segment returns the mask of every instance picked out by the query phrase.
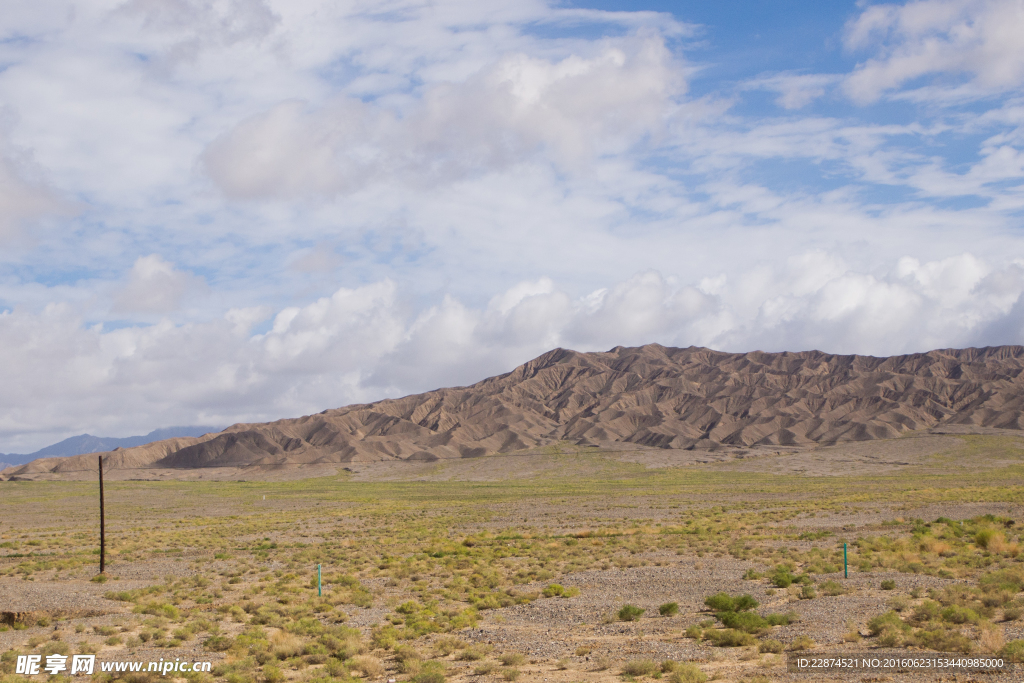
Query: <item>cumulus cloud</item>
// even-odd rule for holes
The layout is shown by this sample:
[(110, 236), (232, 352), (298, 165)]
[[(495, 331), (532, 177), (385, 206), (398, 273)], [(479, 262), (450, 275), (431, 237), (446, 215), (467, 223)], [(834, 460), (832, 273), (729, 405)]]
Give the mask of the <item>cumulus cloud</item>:
[[(728, 26), (708, 27), (696, 44), (692, 27), (655, 12), (598, 12), (544, 0), (335, 2), (328, 0), (41, 0), (10, 5), (0, 16), (0, 108), (6, 137), (0, 141), (0, 237), (33, 233), (34, 245), (6, 242), (0, 277), (0, 381), (9, 392), (0, 398), (0, 450), (22, 450), (83, 431), (122, 435), (174, 423), (275, 419), (348, 403), (479, 380), (560, 345), (588, 350), (654, 342), (735, 350), (820, 348), (829, 351), (883, 354), (1024, 339), (1019, 224), (1024, 201), (1024, 107), (1020, 100), (1019, 1), (917, 0), (903, 4), (851, 4), (845, 55), (833, 54), (836, 76), (772, 57), (793, 52), (766, 33), (741, 56), (702, 50), (728, 42)], [(78, 199), (83, 214), (33, 232), (32, 224), (55, 210), (54, 196)], [(887, 101), (864, 110), (832, 95), (842, 88), (859, 102)]]
[(31, 163), (12, 149), (4, 134), (0, 131), (0, 245), (24, 234), (28, 227), (35, 220), (48, 215), (68, 214), (70, 207), (60, 200), (53, 190), (37, 180), (30, 180), (31, 176), (37, 174)]
[(176, 270), (173, 265), (155, 254), (136, 259), (128, 277), (128, 281), (120, 291), (114, 295), (113, 310), (117, 313), (165, 314), (179, 309), (183, 298), (190, 294), (203, 293), (206, 289), (206, 284), (203, 279), (187, 272)]
[(877, 54), (857, 66), (845, 83), (846, 92), (858, 102), (871, 102), (878, 99), (882, 94), (923, 76), (934, 74), (956, 74), (968, 78), (976, 85), (988, 91), (1015, 88), (1024, 83), (1024, 6), (1019, 0), (916, 0), (902, 5), (888, 4), (871, 6), (847, 26), (845, 41), (849, 49), (877, 49)]
[(25, 438), (88, 424), (113, 433), (127, 425), (262, 420), (314, 412), (326, 408), (476, 381), (505, 371), (556, 346), (599, 351), (621, 344), (701, 345), (724, 350), (794, 350), (816, 348), (829, 352), (887, 355), (940, 347), (983, 344), (995, 333), (1005, 342), (1021, 342), (1024, 262), (990, 263), (968, 253), (926, 263), (909, 256), (894, 261), (886, 272), (860, 272), (832, 253), (808, 252), (782, 262), (689, 284), (651, 270), (580, 296), (569, 295), (552, 277), (522, 281), (477, 309), (448, 295), (422, 311), (409, 310), (399, 286), (390, 279), (339, 291), (305, 305), (278, 310), (265, 332), (252, 332), (270, 313), (266, 308), (235, 309), (215, 321), (179, 324), (167, 322), (109, 330), (87, 323), (69, 306), (53, 305), (35, 314), (15, 310), (0, 314), (0, 351), (9, 362), (0, 367), (0, 383), (27, 388), (22, 393), (0, 395), (0, 436)]
[(218, 186), (230, 197), (252, 199), (350, 193), (374, 180), (399, 178), (417, 185), (429, 185), (505, 168), (541, 156), (566, 171), (578, 170), (599, 155), (623, 153), (648, 138), (659, 136), (686, 86), (679, 64), (658, 34), (603, 41), (591, 56), (572, 54), (558, 60), (511, 53), (464, 80), (431, 85), (412, 106), (401, 109), (344, 97), (322, 108), (300, 101), (286, 101), (245, 120), (213, 141), (203, 155), (204, 167)]

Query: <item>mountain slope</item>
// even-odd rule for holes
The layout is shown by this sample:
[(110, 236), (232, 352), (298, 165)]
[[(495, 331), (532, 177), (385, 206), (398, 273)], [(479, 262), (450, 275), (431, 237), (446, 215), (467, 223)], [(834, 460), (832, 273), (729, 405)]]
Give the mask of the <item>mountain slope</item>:
[[(793, 445), (892, 438), (906, 431), (948, 425), (1021, 429), (1024, 425), (1024, 346), (942, 350), (887, 358), (809, 352), (728, 354), (701, 348), (680, 349), (651, 345), (594, 353), (555, 349), (507, 373), (467, 387), (442, 389), (403, 398), (324, 411), (320, 414), (262, 424), (237, 424), (220, 433), (193, 439), (178, 439), (112, 453), (110, 467), (182, 468), (350, 462), (394, 459), (427, 460), (468, 457), (540, 447), (562, 440), (584, 445), (607, 446), (625, 443), (672, 449), (714, 449), (722, 446)], [(3, 475), (72, 471), (89, 464), (82, 457), (40, 461)]]
[(125, 437), (98, 437), (86, 434), (68, 438), (29, 454), (0, 454), (0, 458), (12, 464), (27, 463), (40, 458), (67, 457), (84, 454), (107, 452), (119, 448), (129, 448), (177, 437), (197, 437), (208, 433), (221, 431), (221, 427), (203, 426), (176, 426), (156, 429), (145, 435)]

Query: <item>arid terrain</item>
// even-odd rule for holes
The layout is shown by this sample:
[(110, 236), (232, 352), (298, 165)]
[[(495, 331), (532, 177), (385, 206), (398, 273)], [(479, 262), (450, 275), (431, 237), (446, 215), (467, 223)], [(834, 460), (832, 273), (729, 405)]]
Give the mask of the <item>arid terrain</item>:
[[(922, 430), (894, 439), (807, 448), (683, 451), (635, 447), (611, 451), (562, 442), (526, 453), (428, 462), (381, 461), (350, 464), (337, 475), (308, 478), (312, 470), (290, 467), (282, 481), (119, 481), (106, 485), (108, 580), (97, 582), (98, 519), (96, 482), (4, 482), (0, 499), (0, 651), (7, 680), (25, 680), (12, 672), (16, 653), (96, 652), (101, 661), (209, 660), (214, 664), (211, 674), (188, 674), (191, 682), (268, 683), (362, 680), (461, 683), (616, 681), (664, 678), (671, 681), (944, 680), (1019, 680), (1019, 674), (871, 673), (820, 676), (786, 671), (789, 653), (968, 653), (1019, 658), (1024, 652), (1024, 577), (1019, 532), (1024, 513), (1024, 439), (1014, 434), (933, 434)], [(705, 601), (718, 593), (754, 598), (752, 610), (712, 610)], [(849, 576), (843, 574), (843, 543), (848, 548)], [(132, 681), (156, 681), (154, 675), (130, 674)], [(322, 596), (317, 593), (317, 565), (322, 567)], [(619, 615), (630, 604), (642, 613)]]
[[(819, 352), (729, 354), (701, 348), (680, 349), (651, 345), (588, 354), (558, 348), (507, 373), (469, 386), (324, 411), (315, 415), (263, 424), (236, 424), (224, 431), (199, 437), (169, 439), (105, 454), (108, 476), (115, 479), (218, 478), (262, 478), (282, 475), (281, 469), (307, 469), (283, 476), (306, 476), (337, 471), (330, 465), (396, 461), (430, 462), (504, 453), (521, 454), (563, 443), (606, 450), (657, 448), (677, 452), (680, 463), (688, 459), (685, 451), (732, 452), (736, 457), (787, 447), (810, 447), (845, 442), (895, 438), (905, 433), (925, 430), (980, 433), (1024, 428), (1024, 346), (948, 350), (886, 358), (832, 355)], [(0, 479), (90, 479), (95, 468), (95, 456), (48, 458), (0, 472)]]
[[(728, 354), (651, 346), (590, 355), (556, 350), (508, 374), (473, 385), (263, 425), (237, 425), (219, 434), (177, 439), (102, 454), (40, 461), (5, 471), (0, 487), (0, 683), (25, 680), (14, 672), (18, 655), (96, 654), (100, 661), (210, 660), (212, 672), (168, 675), (194, 683), (323, 683), (365, 681), (424, 683), (635, 681), (991, 680), (1019, 681), (1024, 651), (1024, 434), (1019, 429), (1019, 377), (1024, 350), (1018, 347), (937, 352), (887, 359), (800, 354)], [(787, 669), (788, 656), (862, 653), (996, 657), (1012, 663), (1007, 671), (799, 673)], [(104, 457), (107, 571), (99, 576), (97, 457)], [(155, 674), (121, 673), (131, 683), (156, 683)]]

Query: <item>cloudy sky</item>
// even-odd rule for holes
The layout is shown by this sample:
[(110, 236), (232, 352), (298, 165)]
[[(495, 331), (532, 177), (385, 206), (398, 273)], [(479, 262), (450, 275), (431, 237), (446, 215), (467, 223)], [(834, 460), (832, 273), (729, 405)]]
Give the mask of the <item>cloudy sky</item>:
[(728, 350), (803, 350), (888, 355), (948, 347), (1024, 344), (1024, 0), (919, 0), (902, 4), (832, 0), (675, 0), (7, 0), (0, 25), (0, 452), (27, 452), (76, 433), (122, 436), (171, 425), (262, 421), (473, 381), (501, 373), (555, 346), (591, 351), (652, 342)]

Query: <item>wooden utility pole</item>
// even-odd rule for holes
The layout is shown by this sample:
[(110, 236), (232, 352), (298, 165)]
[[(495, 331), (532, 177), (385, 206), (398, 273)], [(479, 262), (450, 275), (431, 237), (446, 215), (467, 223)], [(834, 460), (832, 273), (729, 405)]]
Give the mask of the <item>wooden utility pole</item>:
[(100, 574), (103, 574), (105, 570), (105, 531), (104, 508), (103, 475), (102, 456), (98, 456), (100, 512)]

